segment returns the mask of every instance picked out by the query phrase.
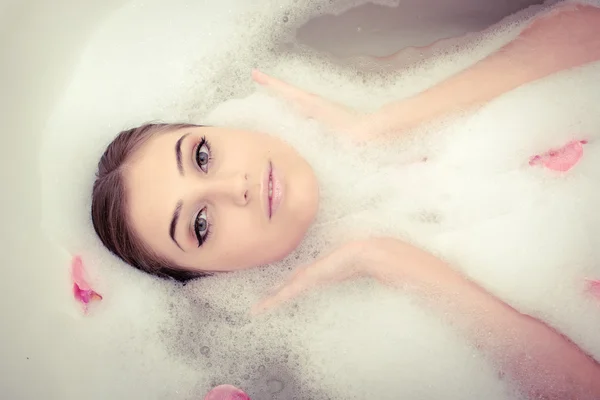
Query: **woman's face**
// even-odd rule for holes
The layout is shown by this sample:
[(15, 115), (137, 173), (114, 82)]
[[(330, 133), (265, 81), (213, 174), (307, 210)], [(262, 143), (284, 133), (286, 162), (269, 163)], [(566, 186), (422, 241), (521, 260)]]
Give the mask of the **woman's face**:
[(187, 270), (210, 271), (233, 271), (257, 266), (282, 259), (298, 246), (316, 214), (319, 198), (318, 185), (311, 167), (295, 150), (281, 140), (261, 133), (210, 127), (191, 127), (155, 135), (134, 154), (124, 171), (128, 200), (128, 208), (131, 226), (140, 239), (160, 256)]

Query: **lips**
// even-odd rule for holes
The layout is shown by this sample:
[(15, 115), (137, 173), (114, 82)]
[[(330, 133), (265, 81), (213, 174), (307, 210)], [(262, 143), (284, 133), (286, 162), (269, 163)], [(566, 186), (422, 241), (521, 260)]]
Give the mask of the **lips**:
[(283, 188), (282, 181), (278, 172), (270, 161), (265, 174), (263, 189), (263, 193), (266, 215), (271, 220), (276, 213), (281, 203), (283, 196)]

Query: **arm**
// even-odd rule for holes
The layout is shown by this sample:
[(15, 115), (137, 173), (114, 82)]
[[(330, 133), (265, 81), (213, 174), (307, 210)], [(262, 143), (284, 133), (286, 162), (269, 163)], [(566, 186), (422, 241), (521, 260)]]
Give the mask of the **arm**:
[(538, 320), (520, 313), (462, 276), (436, 257), (411, 245), (395, 239), (383, 238), (348, 243), (312, 264), (297, 269), (286, 283), (254, 307), (255, 313), (271, 309), (298, 296), (308, 289), (366, 275), (371, 276), (383, 283), (411, 291), (428, 307), (441, 315), (463, 335), (494, 362), (501, 374), (506, 374), (518, 385), (522, 392), (532, 398), (547, 400), (600, 400), (600, 366), (566, 338)]
[(600, 8), (587, 5), (567, 5), (558, 6), (551, 12), (535, 19), (515, 40), (481, 61), (441, 83), (411, 98), (388, 104), (376, 112), (367, 115), (329, 101), (317, 95), (307, 92), (256, 70), (252, 73), (254, 81), (290, 101), (301, 115), (315, 119), (357, 141), (362, 141), (384, 137), (388, 134), (396, 134), (425, 122), (486, 103), (496, 97), (520, 86), (558, 72), (592, 62), (600, 59)]
[(376, 127), (375, 131), (381, 134), (413, 127), (421, 123), (482, 104), (502, 94), (529, 82), (540, 79), (557, 72), (579, 66), (600, 59), (600, 9), (592, 6), (584, 5), (561, 5), (551, 12), (533, 21), (516, 39), (488, 57), (445, 81), (409, 99), (387, 105), (371, 116)]
[[(566, 338), (538, 320), (520, 313), (468, 280), (436, 258), (423, 252), (415, 251), (400, 241), (385, 239), (377, 262), (369, 263), (370, 273), (379, 280), (394, 285), (410, 285), (409, 290), (415, 291), (428, 307), (441, 314), (479, 349), (494, 361), (501, 371), (511, 377), (525, 394), (532, 398), (550, 400), (565, 400), (569, 399), (588, 400), (600, 399), (600, 366)], [(399, 265), (413, 265), (407, 277), (407, 268)]]

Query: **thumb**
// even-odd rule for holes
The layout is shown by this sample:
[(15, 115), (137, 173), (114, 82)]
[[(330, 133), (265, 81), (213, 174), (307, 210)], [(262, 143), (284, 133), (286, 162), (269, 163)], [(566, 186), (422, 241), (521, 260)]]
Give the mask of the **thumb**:
[(265, 298), (254, 306), (251, 311), (252, 315), (267, 311), (288, 301), (298, 296), (308, 289), (318, 284), (343, 281), (359, 274), (357, 266), (360, 264), (360, 253), (352, 250), (355, 246), (347, 245), (308, 265), (300, 268), (295, 271), (290, 279), (274, 294)]
[(252, 79), (257, 83), (267, 88), (276, 94), (286, 99), (300, 103), (313, 102), (318, 96), (312, 94), (291, 84), (264, 73), (255, 68), (252, 72)]
[(279, 287), (275, 293), (263, 299), (252, 307), (251, 314), (255, 315), (266, 312), (289, 301), (294, 298), (297, 297), (314, 284), (314, 278), (311, 270), (317, 266), (317, 262), (296, 270), (288, 281)]

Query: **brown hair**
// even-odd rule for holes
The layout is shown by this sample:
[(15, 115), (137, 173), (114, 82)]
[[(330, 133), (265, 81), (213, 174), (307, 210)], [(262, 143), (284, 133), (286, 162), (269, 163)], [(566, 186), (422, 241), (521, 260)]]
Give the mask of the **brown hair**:
[(127, 263), (138, 269), (163, 278), (171, 278), (181, 282), (206, 275), (206, 273), (195, 271), (187, 271), (163, 259), (145, 245), (136, 235), (130, 225), (127, 211), (128, 205), (123, 174), (124, 169), (133, 154), (154, 135), (184, 128), (195, 127), (199, 125), (187, 124), (148, 123), (132, 129), (122, 131), (107, 147), (98, 164), (98, 169), (93, 187), (92, 196), (91, 215), (94, 228), (102, 243), (113, 253)]

